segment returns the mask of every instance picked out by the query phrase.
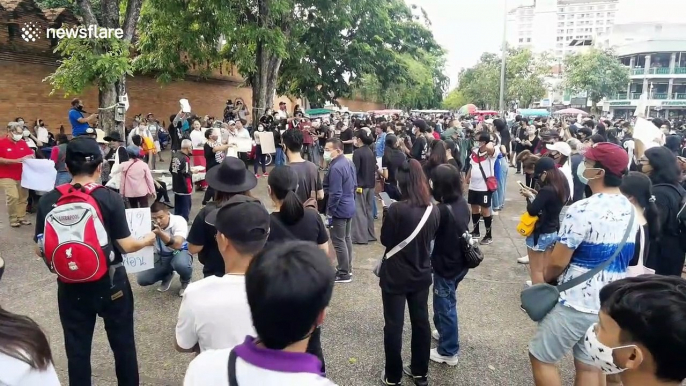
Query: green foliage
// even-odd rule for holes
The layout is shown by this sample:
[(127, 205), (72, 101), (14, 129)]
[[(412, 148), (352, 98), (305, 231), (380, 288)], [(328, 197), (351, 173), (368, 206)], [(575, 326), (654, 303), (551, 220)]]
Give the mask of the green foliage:
[(58, 44), (56, 50), (63, 58), (60, 67), (52, 74), (43, 80), (52, 84), (53, 93), (57, 90), (62, 90), (66, 96), (78, 94), (91, 85), (95, 85), (101, 90), (118, 81), (123, 75), (132, 75), (133, 69), (129, 55), (129, 49), (130, 43), (116, 38), (102, 39), (86, 39), (76, 38), (68, 39), (64, 38)]
[(582, 53), (568, 56), (564, 62), (564, 86), (573, 92), (579, 92), (586, 91), (589, 98), (593, 103), (594, 107), (603, 98), (624, 90), (629, 82), (629, 70), (616, 59), (611, 52), (596, 49), (592, 49)]
[(457, 88), (454, 88), (446, 97), (442, 103), (442, 108), (449, 110), (456, 110), (460, 109), (464, 105), (469, 103), (461, 91)]
[[(76, 5), (74, 0), (36, 0), (36, 4), (42, 9), (67, 8), (73, 13), (78, 16), (82, 16), (80, 8)], [(100, 19), (101, 11), (101, 0), (90, 0), (91, 5), (96, 18)]]
[[(520, 106), (527, 106), (546, 95), (546, 89), (543, 78), (550, 73), (550, 58), (546, 55), (536, 56), (528, 49), (509, 50), (506, 60), (506, 80), (505, 101), (519, 100)], [(482, 108), (497, 108), (499, 104), (500, 87), (501, 59), (498, 55), (490, 53), (484, 53), (477, 64), (471, 68), (462, 70), (459, 77), (459, 84), (458, 89), (466, 99), (468, 103), (472, 103)]]

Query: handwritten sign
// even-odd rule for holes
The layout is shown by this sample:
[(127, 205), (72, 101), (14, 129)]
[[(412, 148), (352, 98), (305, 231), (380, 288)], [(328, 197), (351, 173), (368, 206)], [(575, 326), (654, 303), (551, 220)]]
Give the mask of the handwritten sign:
[[(141, 239), (151, 231), (151, 213), (149, 208), (135, 208), (133, 209), (126, 209), (126, 213), (127, 223), (133, 237), (137, 239)], [(154, 268), (154, 246), (148, 246), (136, 252), (123, 255), (123, 263), (128, 273), (136, 273)]]
[(257, 134), (261, 144), (262, 154), (269, 154), (277, 152), (275, 149), (274, 136), (272, 132), (258, 132)]

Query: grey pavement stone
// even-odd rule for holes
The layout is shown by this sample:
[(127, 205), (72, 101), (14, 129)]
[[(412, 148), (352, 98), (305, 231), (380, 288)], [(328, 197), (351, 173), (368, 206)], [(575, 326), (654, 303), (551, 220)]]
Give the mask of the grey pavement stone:
[[(510, 172), (505, 210), (494, 219), (494, 244), (483, 247), (486, 257), (482, 265), (468, 274), (458, 289), (458, 304), (461, 351), (459, 364), (453, 367), (431, 364), (430, 379), (433, 385), (497, 385), (520, 386), (533, 384), (529, 366), (527, 345), (536, 327), (519, 308), (519, 294), (527, 277), (526, 266), (518, 265), (515, 259), (525, 253), (524, 240), (513, 230), (524, 207), (516, 186), (517, 176)], [(377, 385), (384, 362), (383, 345), (383, 315), (377, 278), (370, 271), (384, 250), (379, 242), (354, 248), (355, 280), (349, 284), (338, 284), (323, 329), (323, 347), (327, 362), (328, 376), (341, 386)], [(56, 367), (63, 382), (67, 381), (63, 338), (57, 310), (55, 279), (33, 253), (32, 226), (16, 229), (8, 227), (6, 206), (0, 205), (0, 251), (8, 264), (0, 287), (0, 303), (6, 309), (32, 317), (43, 327), (51, 343)], [(174, 349), (174, 330), (180, 299), (176, 294), (180, 284), (175, 280), (170, 291), (159, 294), (155, 286), (144, 288), (138, 286), (131, 274), (135, 303), (136, 338), (142, 385), (181, 385), (191, 355), (177, 353)], [(93, 343), (92, 362), (95, 385), (115, 385), (114, 364), (102, 323), (98, 321)], [(572, 359), (568, 356), (561, 365), (564, 384), (571, 384), (573, 377)], [(265, 178), (261, 178), (254, 194), (270, 208)], [(409, 321), (406, 317), (403, 352), (408, 361), (410, 336)], [(201, 192), (193, 195), (193, 216), (200, 208)], [(194, 262), (194, 281), (202, 278), (200, 263)], [(377, 219), (377, 230), (382, 223)]]

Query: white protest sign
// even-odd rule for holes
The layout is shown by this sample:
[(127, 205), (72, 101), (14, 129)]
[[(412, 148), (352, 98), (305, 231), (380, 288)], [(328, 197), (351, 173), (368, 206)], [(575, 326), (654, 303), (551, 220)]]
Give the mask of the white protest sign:
[[(132, 209), (126, 209), (126, 213), (127, 223), (133, 237), (137, 239), (141, 239), (151, 231), (151, 213), (149, 208), (136, 208)], [(154, 246), (148, 246), (136, 252), (123, 255), (123, 263), (128, 273), (136, 273), (154, 268)]]
[(191, 108), (188, 100), (186, 99), (180, 99), (180, 105), (183, 113), (189, 113), (191, 112)]
[(633, 137), (636, 142), (638, 142), (636, 147), (637, 157), (639, 159), (648, 148), (661, 146), (664, 139), (664, 134), (652, 123), (644, 118), (638, 117), (633, 130)]
[(235, 143), (237, 152), (250, 152), (252, 149), (252, 145), (253, 141), (249, 138), (243, 138), (237, 137), (236, 139), (235, 137), (233, 143)]
[(258, 132), (257, 134), (260, 141), (262, 153), (265, 154), (270, 154), (276, 152), (274, 140), (274, 136), (272, 132)]
[(38, 191), (49, 191), (53, 190), (55, 183), (57, 172), (55, 168), (55, 164), (52, 160), (42, 159), (28, 159), (23, 162), (22, 167), (21, 186), (27, 189)]

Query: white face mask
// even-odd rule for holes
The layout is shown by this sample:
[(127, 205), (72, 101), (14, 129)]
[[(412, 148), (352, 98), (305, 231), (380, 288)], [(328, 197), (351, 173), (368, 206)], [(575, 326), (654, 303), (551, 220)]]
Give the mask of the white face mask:
[(22, 134), (12, 134), (12, 138), (15, 142), (21, 140), (23, 138)]
[(23, 133), (23, 137), (28, 137), (30, 136), (30, 132), (28, 130), (24, 130)]
[(617, 374), (627, 370), (618, 366), (614, 363), (613, 351), (618, 349), (630, 347), (637, 347), (634, 345), (629, 345), (612, 348), (601, 343), (598, 339), (596, 332), (596, 328), (597, 324), (593, 324), (587, 331), (584, 341), (585, 348), (592, 358), (596, 367), (600, 368), (604, 374)]

